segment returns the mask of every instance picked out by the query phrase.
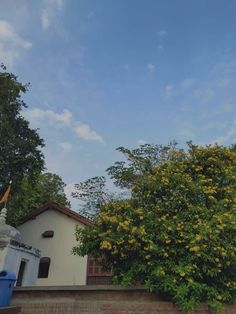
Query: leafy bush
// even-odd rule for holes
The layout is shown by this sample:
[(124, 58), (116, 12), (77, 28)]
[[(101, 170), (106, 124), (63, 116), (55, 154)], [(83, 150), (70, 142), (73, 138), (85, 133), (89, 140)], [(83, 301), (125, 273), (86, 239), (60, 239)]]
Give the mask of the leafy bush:
[[(158, 154), (150, 163), (150, 154), (141, 155), (139, 151), (125, 151), (129, 163), (127, 167), (118, 163), (109, 170), (113, 178), (132, 190), (130, 199), (114, 201), (103, 207), (95, 226), (77, 230), (76, 236), (79, 243), (74, 249), (74, 253), (81, 255), (91, 254), (95, 256), (104, 257), (104, 268), (113, 270), (114, 282), (124, 285), (143, 284), (149, 291), (157, 293), (164, 298), (173, 301), (185, 312), (189, 312), (201, 302), (207, 303), (213, 310), (220, 311), (222, 303), (234, 303), (236, 294), (236, 235), (236, 153), (233, 147), (228, 148), (216, 145), (203, 147), (193, 145), (189, 143), (187, 152), (178, 149), (174, 146), (170, 146), (164, 149), (165, 153), (164, 158), (159, 158), (164, 154)], [(163, 146), (155, 149), (163, 152)], [(144, 145), (141, 150), (149, 147)], [(150, 149), (154, 147), (149, 145)]]

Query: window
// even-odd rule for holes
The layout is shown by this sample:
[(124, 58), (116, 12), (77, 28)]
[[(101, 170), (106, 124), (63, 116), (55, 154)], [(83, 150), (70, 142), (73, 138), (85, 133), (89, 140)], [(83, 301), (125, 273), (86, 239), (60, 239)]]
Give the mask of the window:
[(38, 277), (39, 278), (48, 278), (50, 263), (50, 258), (48, 257), (42, 257), (40, 260), (39, 266)]
[(22, 286), (22, 284), (24, 276), (26, 264), (26, 261), (22, 260), (21, 261), (21, 262), (18, 274), (16, 286)]
[(54, 231), (52, 230), (48, 230), (42, 233), (42, 237), (47, 238), (52, 238), (54, 235)]
[(112, 284), (112, 279), (111, 281), (112, 276), (112, 272), (106, 271), (103, 270), (101, 265), (102, 259), (103, 258), (95, 258), (89, 255), (88, 257), (87, 272), (87, 283), (88, 285), (92, 285), (97, 284), (97, 285), (104, 284)]

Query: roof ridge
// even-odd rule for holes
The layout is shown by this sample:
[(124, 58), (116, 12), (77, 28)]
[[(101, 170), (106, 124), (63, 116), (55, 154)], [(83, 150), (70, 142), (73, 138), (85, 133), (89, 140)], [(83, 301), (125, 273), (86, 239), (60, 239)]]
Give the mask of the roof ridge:
[(33, 219), (37, 216), (49, 209), (52, 209), (57, 210), (62, 213), (86, 225), (94, 225), (94, 222), (89, 219), (88, 218), (83, 216), (77, 212), (70, 209), (71, 208), (66, 207), (61, 204), (57, 203), (58, 202), (51, 200), (49, 200), (46, 202), (41, 206), (20, 219), (20, 224), (22, 224), (28, 221), (29, 220)]

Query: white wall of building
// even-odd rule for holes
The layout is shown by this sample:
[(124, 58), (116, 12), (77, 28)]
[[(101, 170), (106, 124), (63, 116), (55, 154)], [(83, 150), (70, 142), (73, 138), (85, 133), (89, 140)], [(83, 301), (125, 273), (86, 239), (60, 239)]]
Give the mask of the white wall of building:
[[(87, 267), (87, 257), (81, 257), (72, 255), (71, 251), (73, 246), (77, 245), (75, 237), (75, 232), (76, 224), (83, 228), (84, 226), (74, 219), (64, 214), (52, 209), (50, 209), (37, 216), (33, 219), (26, 222), (18, 227), (22, 237), (22, 241), (37, 248), (41, 251), (41, 257), (49, 257), (51, 261), (48, 278), (38, 278), (36, 283), (38, 286), (69, 285), (86, 285)], [(42, 233), (48, 230), (53, 230), (55, 235), (51, 238), (43, 238)]]
[(0, 270), (3, 270), (5, 265), (5, 259), (7, 250), (6, 247), (2, 247), (0, 250)]
[(15, 273), (17, 278), (19, 270), (21, 262), (21, 261), (25, 261), (26, 262), (26, 266), (24, 272), (22, 284), (22, 286), (34, 286), (36, 283), (38, 272), (39, 258), (40, 257), (34, 254), (33, 254), (29, 251), (22, 248), (18, 248), (14, 246), (8, 245), (5, 249), (5, 260), (3, 268), (9, 271), (11, 271)]

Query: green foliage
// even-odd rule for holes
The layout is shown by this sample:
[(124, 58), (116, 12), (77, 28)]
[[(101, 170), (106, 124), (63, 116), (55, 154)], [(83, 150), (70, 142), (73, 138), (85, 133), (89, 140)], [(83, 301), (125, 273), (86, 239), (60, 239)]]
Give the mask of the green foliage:
[(26, 105), (21, 98), (21, 94), (27, 92), (28, 85), (24, 85), (17, 80), (17, 77), (12, 74), (5, 71), (7, 69), (1, 64), (0, 69), (1, 70), (0, 75), (0, 155), (0, 194), (11, 179), (13, 183), (14, 190), (25, 175), (32, 180), (43, 170), (44, 164), (44, 160), (43, 155), (40, 149), (44, 146), (43, 140), (39, 136), (36, 130), (31, 129), (28, 122), (20, 115), (21, 111)]
[(156, 165), (160, 165), (168, 160), (170, 151), (173, 151), (176, 147), (177, 143), (173, 142), (166, 146), (160, 145), (156, 145), (146, 144), (142, 145), (136, 149), (132, 150), (122, 147), (116, 149), (126, 157), (126, 161), (115, 162), (115, 164), (107, 169), (108, 174), (110, 175), (111, 179), (114, 179), (114, 183), (119, 187), (124, 188), (130, 188), (141, 178), (148, 173), (152, 173), (153, 169)]
[(81, 214), (95, 221), (98, 217), (101, 207), (119, 197), (113, 193), (109, 192), (106, 188), (106, 181), (105, 177), (101, 177), (97, 176), (86, 180), (75, 185), (75, 192), (72, 193), (72, 197), (76, 198), (82, 202), (81, 205), (82, 209), (80, 211)]
[(44, 145), (43, 141), (39, 136), (36, 130), (30, 128), (28, 123), (21, 114), (22, 109), (27, 107), (21, 97), (22, 93), (26, 92), (28, 88), (28, 84), (25, 85), (19, 82), (16, 76), (7, 72), (4, 66), (0, 64), (0, 159), (0, 196), (8, 185), (10, 180), (12, 180), (12, 187), (8, 204), (8, 224), (16, 225), (19, 218), (27, 213), (31, 210), (41, 205), (50, 198), (64, 205), (69, 205), (64, 192), (65, 185), (59, 176), (55, 174), (47, 173), (42, 174), (44, 167), (44, 157), (41, 150)]
[(41, 149), (44, 145), (43, 141), (39, 136), (36, 130), (30, 128), (29, 123), (21, 115), (21, 111), (26, 105), (21, 98), (21, 94), (27, 92), (28, 85), (24, 85), (20, 83), (15, 75), (6, 72), (6, 68), (2, 64), (0, 67), (0, 147), (0, 195), (1, 195), (11, 179), (13, 181), (11, 195), (19, 193), (21, 188), (21, 182), (25, 176), (32, 184), (44, 168), (44, 158)]
[(51, 200), (55, 201), (65, 206), (70, 207), (70, 203), (67, 198), (64, 192), (65, 184), (59, 175), (51, 173), (41, 173), (37, 178), (37, 180), (33, 185), (30, 181), (26, 175), (22, 180), (18, 193), (15, 193), (10, 197), (8, 205), (8, 222), (12, 225), (16, 225), (21, 217), (27, 214), (31, 211), (43, 205), (46, 201)]
[[(141, 283), (150, 291), (156, 293), (174, 302), (185, 312), (190, 312), (201, 302), (207, 303), (212, 309), (219, 312), (223, 303), (234, 303), (236, 296), (236, 181), (236, 153), (234, 147), (229, 148), (216, 145), (203, 147), (193, 145), (189, 143), (187, 152), (177, 149), (175, 145), (165, 146), (142, 146), (137, 150), (130, 150), (120, 149), (128, 158), (128, 163), (117, 163), (108, 170), (119, 186), (131, 188), (131, 196), (129, 200), (120, 200), (111, 202), (102, 207), (95, 226), (77, 230), (76, 236), (80, 244), (74, 248), (74, 253), (81, 255), (91, 254), (104, 257), (104, 268), (113, 270), (114, 282), (126, 285)], [(155, 150), (155, 156), (145, 153), (142, 149)]]
[(82, 207), (81, 214), (86, 215), (84, 216), (90, 217), (97, 216), (99, 211), (101, 207), (106, 201), (107, 194), (105, 188), (106, 183), (104, 177), (94, 177), (84, 181), (77, 184), (75, 184), (75, 192), (72, 193), (72, 196), (82, 201)]

